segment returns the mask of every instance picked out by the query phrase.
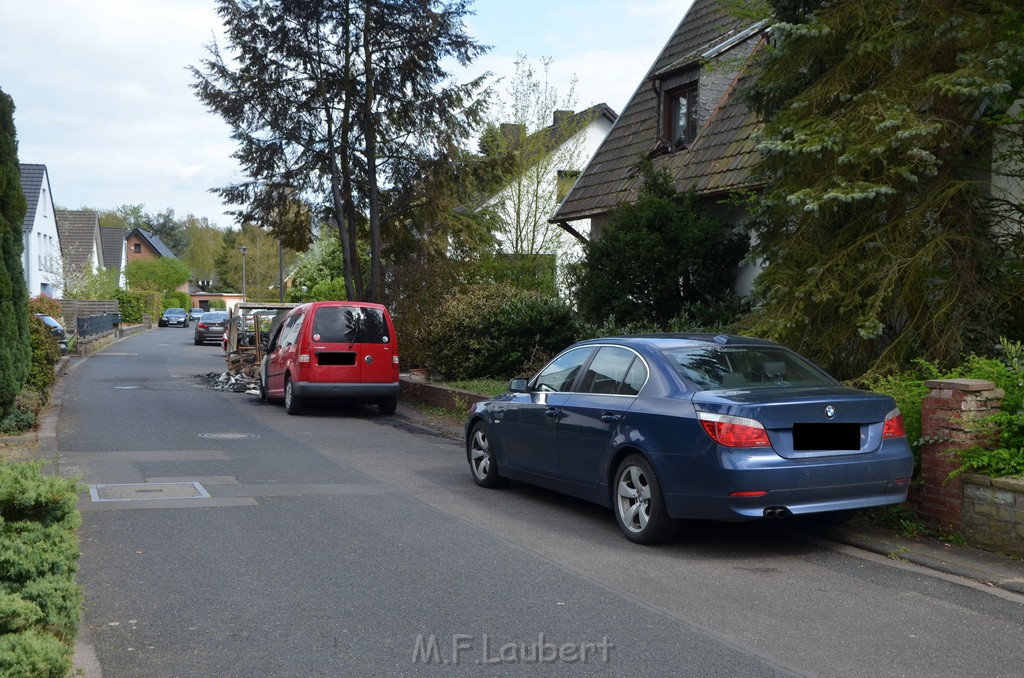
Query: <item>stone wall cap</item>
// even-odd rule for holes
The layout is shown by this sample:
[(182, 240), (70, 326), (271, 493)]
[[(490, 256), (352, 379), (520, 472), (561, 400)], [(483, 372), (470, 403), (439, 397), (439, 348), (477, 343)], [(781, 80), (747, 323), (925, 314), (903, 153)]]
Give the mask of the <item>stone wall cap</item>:
[(958, 391), (977, 392), (992, 390), (996, 388), (995, 384), (991, 381), (978, 379), (960, 378), (956, 379), (929, 380), (924, 383), (929, 389), (945, 389)]

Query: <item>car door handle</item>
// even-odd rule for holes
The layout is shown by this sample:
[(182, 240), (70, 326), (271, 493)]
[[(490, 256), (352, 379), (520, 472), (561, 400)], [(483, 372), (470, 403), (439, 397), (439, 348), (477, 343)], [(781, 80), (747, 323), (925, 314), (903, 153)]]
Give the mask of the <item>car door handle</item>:
[(559, 417), (560, 413), (560, 409), (553, 407), (546, 410), (545, 413), (546, 416), (553, 419)]
[(604, 412), (600, 417), (601, 421), (607, 423), (613, 423), (617, 422), (621, 419), (621, 415), (610, 412)]

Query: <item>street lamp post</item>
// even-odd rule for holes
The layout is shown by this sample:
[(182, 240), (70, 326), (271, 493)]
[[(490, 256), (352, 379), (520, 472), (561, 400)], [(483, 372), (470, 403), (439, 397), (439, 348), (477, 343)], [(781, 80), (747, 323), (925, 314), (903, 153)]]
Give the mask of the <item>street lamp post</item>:
[(246, 298), (246, 260), (245, 258), (247, 250), (247, 246), (241, 246), (240, 249), (242, 261), (242, 301), (244, 302)]

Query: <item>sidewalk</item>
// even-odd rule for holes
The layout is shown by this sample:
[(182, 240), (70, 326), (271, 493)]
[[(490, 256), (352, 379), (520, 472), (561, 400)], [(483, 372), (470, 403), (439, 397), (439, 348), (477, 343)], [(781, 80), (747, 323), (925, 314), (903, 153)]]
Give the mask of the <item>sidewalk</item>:
[[(902, 536), (890, 529), (860, 522), (855, 519), (849, 523), (815, 532), (823, 538), (891, 558), (911, 563), (939, 572), (972, 580), (981, 584), (1024, 596), (1024, 560), (994, 553), (971, 547), (945, 543), (931, 537), (912, 538)], [(464, 439), (463, 422), (452, 419), (400, 402), (396, 415), (410, 423), (456, 440)]]

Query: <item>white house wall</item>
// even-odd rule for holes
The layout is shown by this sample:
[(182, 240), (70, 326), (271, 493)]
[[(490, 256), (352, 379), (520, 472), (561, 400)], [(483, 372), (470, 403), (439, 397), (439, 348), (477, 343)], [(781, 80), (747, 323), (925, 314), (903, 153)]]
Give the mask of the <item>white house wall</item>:
[[(584, 130), (562, 144), (556, 152), (556, 156), (570, 153), (575, 150), (578, 159), (575, 167), (552, 167), (542, 180), (543, 188), (541, 192), (554, 194), (559, 170), (568, 171), (582, 171), (589, 163), (612, 127), (612, 122), (603, 116), (598, 116)], [(556, 255), (556, 279), (561, 283), (565, 265), (582, 257), (583, 251), (582, 246), (573, 236), (566, 234), (558, 251), (544, 253)], [(587, 238), (590, 233), (590, 219), (569, 222), (571, 226)], [(497, 204), (511, 193), (512, 189), (508, 187), (486, 202), (485, 208)], [(543, 215), (542, 227), (562, 230), (554, 224), (547, 224), (547, 219), (555, 213), (557, 205), (552, 203), (549, 211)], [(504, 245), (503, 238), (499, 237), (499, 241)]]
[(23, 264), (28, 292), (30, 296), (48, 296), (60, 298), (62, 294), (62, 279), (63, 263), (52, 197), (49, 186), (48, 174), (44, 171), (43, 178), (31, 230), (23, 231), (24, 246)]

